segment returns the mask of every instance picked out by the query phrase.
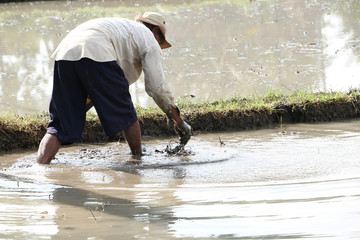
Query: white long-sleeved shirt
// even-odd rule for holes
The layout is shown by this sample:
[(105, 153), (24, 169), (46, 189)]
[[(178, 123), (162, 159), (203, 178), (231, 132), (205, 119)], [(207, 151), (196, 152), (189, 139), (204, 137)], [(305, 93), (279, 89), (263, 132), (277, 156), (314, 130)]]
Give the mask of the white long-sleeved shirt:
[(161, 49), (152, 32), (142, 24), (131, 20), (119, 18), (98, 18), (83, 23), (70, 32), (61, 42), (51, 57), (57, 61), (62, 60), (76, 61), (82, 58), (88, 58), (99, 62), (116, 61), (123, 71), (130, 85), (138, 79), (142, 71), (144, 71), (145, 89), (148, 95), (153, 98), (156, 103), (168, 116), (171, 110), (171, 106), (176, 107), (173, 95), (167, 83), (164, 78), (162, 54)]

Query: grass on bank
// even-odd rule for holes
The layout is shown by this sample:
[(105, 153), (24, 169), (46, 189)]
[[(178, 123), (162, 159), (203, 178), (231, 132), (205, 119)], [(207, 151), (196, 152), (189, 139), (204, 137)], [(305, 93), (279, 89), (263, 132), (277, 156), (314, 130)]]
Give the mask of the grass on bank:
[(41, 126), (47, 125), (47, 122), (48, 124), (50, 118), (48, 114), (42, 113), (44, 114), (24, 115), (24, 116), (12, 113), (6, 112), (4, 113), (0, 113), (0, 133), (6, 129), (10, 129), (13, 131), (29, 131), (36, 130)]
[[(324, 115), (328, 114), (328, 109), (322, 109), (324, 105), (331, 106), (338, 106), (335, 110), (335, 115), (334, 119), (344, 117), (351, 117), (358, 116), (360, 105), (360, 94), (359, 90), (353, 90), (348, 92), (325, 92), (297, 91), (288, 94), (277, 91), (271, 91), (262, 96), (258, 95), (251, 97), (246, 97), (238, 96), (230, 98), (219, 99), (211, 101), (204, 101), (196, 102), (191, 99), (179, 99), (178, 105), (183, 116), (195, 128), (205, 131), (215, 131), (221, 129), (232, 128), (236, 127), (242, 129), (250, 128), (254, 125), (259, 126), (275, 120), (268, 119), (275, 115), (276, 119), (282, 119), (282, 113), (277, 116), (279, 110), (283, 111), (287, 108), (291, 112), (293, 108), (302, 109), (306, 112), (308, 105), (313, 113), (314, 111)], [(23, 148), (36, 147), (39, 143), (45, 132), (50, 118), (47, 113), (21, 116), (11, 113), (0, 113), (0, 151), (16, 148)], [(137, 112), (144, 135), (154, 135), (169, 134), (169, 126), (164, 122), (165, 116), (158, 107), (143, 108), (136, 105)], [(88, 112), (86, 120), (86, 125), (84, 131), (85, 139), (90, 142), (106, 141), (100, 122), (95, 112)], [(344, 107), (344, 103), (349, 108), (351, 113), (346, 115), (339, 113)], [(332, 120), (332, 117), (324, 116), (324, 119)], [(315, 121), (321, 120), (321, 115), (320, 118), (315, 117)], [(204, 124), (211, 127), (204, 129)], [(251, 118), (253, 114), (257, 114), (255, 118)], [(304, 121), (304, 119), (299, 119), (299, 121)]]
[(229, 98), (219, 99), (212, 101), (204, 101), (196, 103), (186, 100), (182, 100), (178, 101), (179, 108), (184, 112), (191, 114), (191, 112), (210, 112), (234, 110), (258, 110), (263, 109), (272, 110), (279, 105), (299, 105), (305, 108), (307, 104), (314, 103), (350, 102), (360, 99), (360, 92), (357, 90), (352, 90), (348, 92), (322, 92), (300, 91), (295, 91), (291, 93), (285, 93), (278, 91), (270, 91), (264, 95), (257, 95), (250, 97), (246, 97), (238, 96)]
[[(185, 115), (197, 112), (202, 112), (200, 113), (223, 111), (234, 110), (257, 110), (264, 109), (271, 110), (280, 104), (285, 105), (296, 105), (303, 106), (305, 109), (307, 104), (314, 103), (351, 102), (360, 100), (360, 90), (352, 90), (348, 92), (322, 92), (296, 91), (289, 94), (277, 91), (270, 91), (266, 94), (262, 96), (258, 95), (251, 97), (245, 97), (239, 96), (228, 98), (220, 98), (212, 101), (208, 100), (197, 102), (187, 99), (179, 99), (177, 102), (182, 114)], [(36, 126), (46, 125), (49, 121), (49, 117), (47, 113), (36, 114), (32, 115), (19, 115), (7, 112), (3, 113), (0, 113), (0, 129), (6, 128), (10, 128), (17, 131), (36, 128)], [(160, 115), (164, 115), (158, 107), (154, 106), (147, 108), (136, 106), (136, 110), (138, 114), (139, 118), (156, 118)], [(87, 120), (96, 121), (98, 120), (96, 113), (87, 113)]]

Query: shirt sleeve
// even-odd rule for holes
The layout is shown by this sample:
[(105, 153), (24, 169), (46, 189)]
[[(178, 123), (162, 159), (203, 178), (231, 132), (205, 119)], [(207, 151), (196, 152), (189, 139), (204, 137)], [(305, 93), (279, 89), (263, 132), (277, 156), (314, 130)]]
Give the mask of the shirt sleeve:
[(162, 54), (161, 50), (159, 46), (153, 46), (145, 50), (142, 60), (143, 73), (144, 71), (145, 90), (149, 96), (153, 98), (155, 102), (171, 120), (171, 107), (176, 107), (176, 103), (175, 103), (173, 94), (164, 78), (163, 65)]

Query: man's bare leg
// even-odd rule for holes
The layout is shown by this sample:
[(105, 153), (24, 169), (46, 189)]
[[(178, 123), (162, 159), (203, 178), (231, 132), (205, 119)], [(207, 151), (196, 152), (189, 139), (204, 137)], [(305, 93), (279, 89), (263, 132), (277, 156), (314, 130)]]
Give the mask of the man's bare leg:
[(41, 139), (40, 145), (38, 150), (37, 163), (44, 164), (49, 164), (53, 158), (54, 158), (60, 147), (61, 143), (54, 135), (49, 134), (45, 134), (45, 135), (42, 140)]
[(141, 131), (139, 121), (137, 121), (128, 128), (123, 131), (125, 138), (128, 144), (133, 155), (140, 155), (142, 154), (141, 135)]

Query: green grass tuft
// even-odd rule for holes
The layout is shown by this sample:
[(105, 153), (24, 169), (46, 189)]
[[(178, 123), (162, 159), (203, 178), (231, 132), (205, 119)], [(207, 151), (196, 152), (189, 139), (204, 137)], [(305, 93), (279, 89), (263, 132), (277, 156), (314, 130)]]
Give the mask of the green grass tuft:
[[(304, 122), (329, 121), (360, 116), (360, 94), (359, 90), (354, 90), (347, 92), (324, 92), (296, 91), (287, 94), (277, 91), (270, 91), (266, 94), (262, 96), (245, 97), (239, 96), (213, 100), (194, 101), (193, 99), (178, 99), (178, 105), (182, 115), (186, 121), (192, 125), (195, 131), (216, 131), (233, 129), (237, 130), (246, 129), (251, 129), (286, 122)], [(22, 116), (6, 112), (0, 114), (0, 150), (9, 150), (15, 148), (27, 148), (37, 146), (46, 131), (46, 127), (50, 119), (47, 113)], [(139, 106), (135, 106), (139, 118), (143, 134), (156, 136), (161, 135), (169, 135), (174, 133), (167, 120), (164, 113), (157, 107), (153, 106), (146, 108)], [(87, 114), (84, 134), (86, 141), (93, 142), (106, 141), (100, 122), (97, 115), (93, 110)]]

